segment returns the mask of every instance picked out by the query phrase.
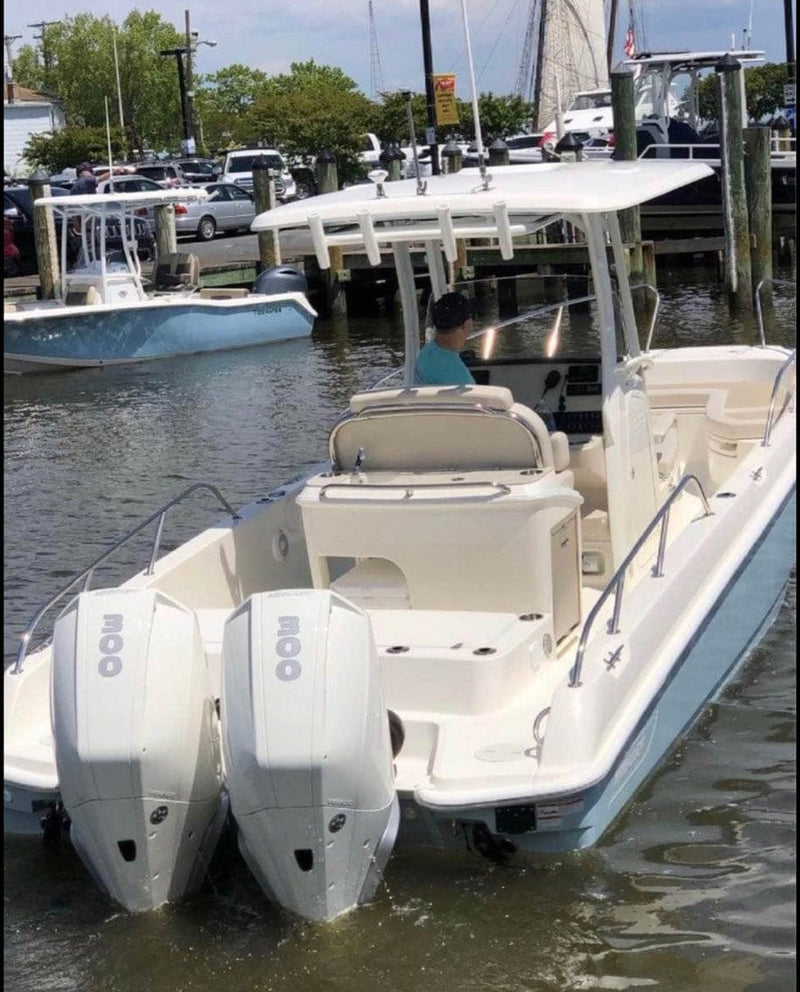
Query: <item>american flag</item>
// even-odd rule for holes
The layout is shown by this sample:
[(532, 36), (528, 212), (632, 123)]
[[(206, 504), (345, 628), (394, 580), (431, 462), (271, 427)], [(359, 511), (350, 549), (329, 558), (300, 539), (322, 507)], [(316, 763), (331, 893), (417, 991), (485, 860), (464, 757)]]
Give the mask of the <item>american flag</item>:
[(632, 58), (635, 52), (635, 43), (633, 26), (632, 25), (628, 27), (623, 48), (625, 54), (628, 58)]

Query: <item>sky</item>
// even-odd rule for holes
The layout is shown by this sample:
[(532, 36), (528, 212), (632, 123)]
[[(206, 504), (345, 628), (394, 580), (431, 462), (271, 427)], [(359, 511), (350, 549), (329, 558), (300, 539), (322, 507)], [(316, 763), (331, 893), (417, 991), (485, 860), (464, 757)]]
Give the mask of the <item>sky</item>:
[[(13, 47), (34, 43), (39, 29), (28, 25), (89, 12), (121, 24), (132, 9), (155, 10), (182, 32), (185, 28), (185, 9), (189, 9), (192, 30), (203, 40), (214, 40), (216, 47), (199, 46), (194, 63), (195, 73), (209, 73), (238, 62), (271, 75), (289, 71), (293, 62), (309, 61), (341, 68), (367, 96), (373, 97), (376, 76), (384, 91), (406, 89), (424, 93), (420, 0), (372, 0), (378, 60), (373, 60), (368, 0), (239, 0), (227, 7), (218, 0), (185, 0), (184, 4), (157, 0), (108, 0), (100, 7), (82, 0), (28, 0), (23, 4), (4, 4), (4, 35), (22, 35)], [(741, 48), (744, 31), (752, 24), (752, 47), (765, 50), (767, 61), (786, 61), (784, 0), (634, 0), (634, 10), (641, 15), (637, 47), (655, 50), (723, 50), (730, 47), (732, 34)], [(477, 91), (501, 95), (514, 93), (531, 0), (466, 0)], [(428, 0), (434, 73), (456, 72), (458, 98), (471, 98), (461, 0)], [(619, 0), (618, 28), (613, 61), (622, 57), (621, 45), (627, 22), (627, 0)], [(796, 3), (792, 1), (796, 26)]]

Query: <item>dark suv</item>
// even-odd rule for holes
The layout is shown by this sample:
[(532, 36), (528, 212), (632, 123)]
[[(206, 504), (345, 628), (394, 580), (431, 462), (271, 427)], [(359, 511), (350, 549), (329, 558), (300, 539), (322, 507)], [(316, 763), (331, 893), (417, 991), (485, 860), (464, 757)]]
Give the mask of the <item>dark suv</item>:
[(223, 169), (220, 164), (210, 159), (180, 159), (175, 161), (181, 168), (184, 176), (190, 183), (203, 185), (219, 181)]

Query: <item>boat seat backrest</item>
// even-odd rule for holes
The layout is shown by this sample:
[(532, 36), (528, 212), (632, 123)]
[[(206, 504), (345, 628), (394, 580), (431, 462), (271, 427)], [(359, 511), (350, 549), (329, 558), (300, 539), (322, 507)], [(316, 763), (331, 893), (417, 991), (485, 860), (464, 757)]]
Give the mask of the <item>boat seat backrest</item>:
[(558, 471), (568, 466), (569, 446), (557, 439), (557, 458), (546, 426), (538, 414), (521, 404), (516, 404), (510, 391), (503, 387), (479, 386), (444, 387), (429, 386), (361, 393), (352, 397), (349, 413), (334, 426), (329, 439), (329, 452), (333, 465), (347, 470), (354, 465), (360, 449), (364, 450), (364, 469), (370, 471), (413, 471), (552, 468)]
[(173, 252), (157, 264), (154, 275), (155, 287), (157, 291), (165, 291), (180, 288), (198, 288), (200, 272), (199, 258), (196, 254)]

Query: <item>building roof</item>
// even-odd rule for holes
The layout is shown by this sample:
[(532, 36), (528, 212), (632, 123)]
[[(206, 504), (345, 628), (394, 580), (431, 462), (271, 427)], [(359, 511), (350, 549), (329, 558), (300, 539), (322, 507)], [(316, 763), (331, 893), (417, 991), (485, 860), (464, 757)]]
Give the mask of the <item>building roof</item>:
[[(17, 83), (13, 83), (14, 91), (14, 102), (25, 103), (62, 103), (59, 98), (23, 87)], [(8, 95), (9, 85), (7, 81), (4, 84), (4, 102), (9, 103)]]

